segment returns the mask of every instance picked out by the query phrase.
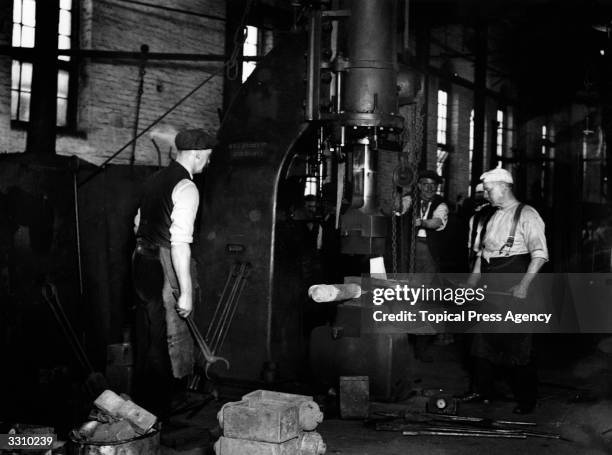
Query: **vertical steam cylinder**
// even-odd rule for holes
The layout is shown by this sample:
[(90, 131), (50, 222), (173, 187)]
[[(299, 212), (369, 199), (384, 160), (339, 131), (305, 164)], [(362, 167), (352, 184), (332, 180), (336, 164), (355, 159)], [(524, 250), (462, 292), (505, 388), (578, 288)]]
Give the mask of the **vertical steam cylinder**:
[(346, 41), (345, 45), (348, 67), (345, 77), (342, 98), (342, 107), (346, 124), (357, 126), (401, 127), (401, 118), (395, 115), (397, 111), (397, 67), (395, 38), (396, 26), (396, 0), (348, 0), (344, 2), (343, 7), (350, 10), (351, 14), (346, 24)]

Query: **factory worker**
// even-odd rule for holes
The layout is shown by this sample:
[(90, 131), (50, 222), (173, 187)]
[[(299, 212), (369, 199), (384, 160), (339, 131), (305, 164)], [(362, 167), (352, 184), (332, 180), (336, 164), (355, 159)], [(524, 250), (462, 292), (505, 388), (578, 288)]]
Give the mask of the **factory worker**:
[[(483, 287), (486, 283), (488, 291), (510, 292), (518, 304), (529, 296), (532, 283), (537, 274), (548, 258), (548, 251), (543, 220), (535, 209), (518, 201), (513, 192), (513, 179), (511, 173), (505, 169), (497, 168), (484, 173), (481, 177), (486, 197), (492, 206), (497, 209), (483, 228), (485, 232), (480, 236), (481, 242), (469, 281), (469, 285)], [(497, 368), (503, 367), (508, 374), (517, 403), (514, 412), (519, 414), (530, 413), (536, 405), (537, 391), (537, 379), (535, 366), (533, 362), (532, 335), (528, 333), (476, 333), (472, 347), (472, 354), (475, 358), (475, 392), (467, 401), (473, 401), (491, 398), (494, 373)]]
[(191, 255), (195, 219), (199, 203), (199, 192), (193, 180), (194, 175), (202, 172), (208, 164), (212, 150), (216, 143), (215, 137), (200, 129), (179, 131), (175, 139), (177, 157), (168, 166), (152, 175), (145, 181), (139, 208), (135, 221), (136, 247), (133, 256), (133, 276), (136, 293), (141, 301), (136, 320), (136, 393), (140, 393), (141, 404), (162, 415), (169, 411), (172, 385), (176, 382), (174, 378), (181, 378), (192, 373), (194, 360), (193, 342), (185, 320), (192, 312), (196, 285), (195, 268)]

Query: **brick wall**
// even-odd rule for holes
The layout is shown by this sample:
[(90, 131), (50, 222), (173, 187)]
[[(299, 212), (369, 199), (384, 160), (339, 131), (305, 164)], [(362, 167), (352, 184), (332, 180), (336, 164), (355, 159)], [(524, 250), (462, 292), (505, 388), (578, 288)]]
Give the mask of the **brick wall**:
[[(11, 58), (0, 54), (0, 153), (4, 153), (10, 151), (11, 145), (10, 124), (10, 116)], [(12, 0), (0, 0), (0, 45), (11, 45), (12, 21)]]
[[(81, 48), (112, 50), (139, 51), (142, 44), (148, 45), (151, 52), (198, 53), (224, 54), (224, 23), (220, 21), (129, 4), (116, 0), (93, 1), (84, 0), (80, 8), (80, 34)], [(82, 64), (79, 73), (78, 135), (57, 135), (57, 153), (63, 155), (75, 154), (85, 160), (99, 164), (131, 139), (135, 120), (137, 92), (139, 83), (139, 67), (136, 61), (85, 59)], [(220, 67), (220, 63), (202, 62), (176, 62), (152, 61), (146, 66), (139, 122), (139, 131), (145, 128), (188, 92)], [(201, 127), (213, 130), (219, 126), (217, 111), (222, 101), (222, 77), (216, 76), (193, 96), (162, 121), (153, 135), (160, 147), (162, 164), (166, 163), (173, 136), (177, 129), (188, 127)], [(25, 131), (10, 128), (10, 59), (0, 56), (0, 152), (19, 152), (25, 148)], [(224, 16), (224, 0), (173, 0), (156, 3), (165, 6), (214, 15)], [(148, 132), (138, 141), (135, 153), (136, 164), (157, 164), (160, 158)], [(0, 0), (0, 5), (4, 18), (0, 32), (0, 44), (10, 44), (12, 0)], [(131, 146), (112, 161), (117, 164), (130, 162)]]

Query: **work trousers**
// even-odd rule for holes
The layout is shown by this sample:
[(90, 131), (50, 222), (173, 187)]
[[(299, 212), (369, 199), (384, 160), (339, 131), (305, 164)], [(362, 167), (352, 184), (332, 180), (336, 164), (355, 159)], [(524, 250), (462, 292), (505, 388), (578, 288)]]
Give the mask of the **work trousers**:
[[(135, 398), (147, 409), (162, 416), (169, 412), (173, 390), (177, 385), (177, 380), (193, 372), (193, 342), (186, 323), (178, 315), (175, 308), (179, 287), (172, 264), (169, 248), (157, 247), (140, 242), (135, 249), (132, 259), (132, 271), (135, 290), (139, 301), (136, 307), (135, 324), (136, 341), (135, 346)], [(195, 277), (192, 272), (192, 279), (195, 285)]]
[[(474, 384), (477, 392), (486, 397), (492, 397), (495, 372), (502, 372), (508, 380), (519, 405), (530, 407), (535, 405), (537, 397), (537, 372), (533, 357), (532, 333), (478, 333), (473, 336), (472, 354), (475, 358), (474, 370), (475, 376)], [(486, 285), (488, 291), (506, 291), (513, 286), (522, 274), (526, 272), (530, 259), (530, 255), (526, 254), (504, 258), (496, 258), (487, 263), (483, 258), (481, 268), (484, 279), (480, 286)], [(488, 300), (495, 299), (491, 295)]]

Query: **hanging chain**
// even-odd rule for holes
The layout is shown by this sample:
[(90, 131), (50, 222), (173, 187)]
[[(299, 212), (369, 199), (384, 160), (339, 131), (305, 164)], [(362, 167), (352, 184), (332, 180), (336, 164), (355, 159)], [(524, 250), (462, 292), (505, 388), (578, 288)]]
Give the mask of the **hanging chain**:
[[(392, 230), (391, 234), (392, 246), (391, 244), (392, 252), (392, 272), (395, 276), (398, 272), (398, 250), (397, 233), (397, 229), (398, 219), (402, 219), (394, 214), (393, 214), (391, 218), (391, 226)], [(398, 210), (401, 214), (401, 201)]]
[[(413, 165), (417, 171), (422, 158), (423, 144), (423, 133), (424, 117), (425, 113), (423, 111), (425, 104), (425, 96), (426, 90), (424, 90), (423, 96), (417, 97), (417, 101), (414, 105), (413, 128), (414, 132), (412, 146), (412, 154), (415, 158)], [(414, 273), (416, 241), (416, 237), (417, 229), (415, 229), (415, 222), (418, 216), (416, 208), (417, 202), (416, 186), (411, 190), (412, 196), (412, 218), (410, 228), (410, 236), (409, 267), (409, 272)]]
[(141, 59), (139, 67), (139, 84), (137, 94), (135, 114), (135, 118), (133, 128), (133, 139), (130, 160), (130, 165), (133, 166), (135, 162), (136, 149), (136, 145), (138, 134), (141, 107), (144, 90), (144, 82), (146, 74), (146, 66), (147, 62), (146, 57), (148, 50), (148, 46), (143, 45), (141, 48)]

